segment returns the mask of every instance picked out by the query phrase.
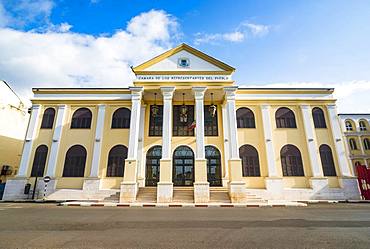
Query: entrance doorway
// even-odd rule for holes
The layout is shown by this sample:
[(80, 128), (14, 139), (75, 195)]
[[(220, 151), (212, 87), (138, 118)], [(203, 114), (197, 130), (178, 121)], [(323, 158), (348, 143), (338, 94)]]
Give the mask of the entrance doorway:
[(207, 162), (207, 180), (210, 184), (211, 187), (220, 186), (222, 186), (221, 171), (221, 155), (219, 151), (216, 147), (212, 146), (206, 146), (205, 149), (205, 155)]
[(146, 155), (146, 176), (145, 185), (148, 186), (156, 186), (159, 181), (160, 173), (160, 160), (162, 156), (162, 147), (160, 146), (155, 146), (148, 150), (148, 151)]
[(194, 181), (194, 154), (190, 147), (184, 146), (180, 146), (174, 151), (173, 158), (173, 182), (174, 186), (192, 186)]

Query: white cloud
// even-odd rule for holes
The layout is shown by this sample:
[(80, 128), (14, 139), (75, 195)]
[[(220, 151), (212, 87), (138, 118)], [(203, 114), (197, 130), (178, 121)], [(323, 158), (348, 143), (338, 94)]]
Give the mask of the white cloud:
[(53, 8), (55, 4), (52, 0), (26, 0), (10, 1), (6, 1), (0, 0), (0, 27), (1, 25), (1, 16), (6, 16), (6, 25), (1, 26), (14, 27), (19, 28), (31, 23), (37, 23), (40, 25), (44, 25), (46, 26), (50, 24), (50, 17)]
[(216, 44), (223, 41), (234, 42), (243, 42), (246, 38), (251, 37), (261, 37), (265, 35), (270, 31), (270, 27), (265, 25), (257, 24), (245, 21), (238, 25), (238, 26), (234, 31), (222, 33), (204, 33), (200, 32), (195, 34), (194, 44), (198, 45), (203, 43)]
[(177, 23), (175, 19), (163, 11), (152, 10), (132, 18), (125, 29), (119, 30), (112, 35), (97, 37), (85, 34), (70, 32), (70, 24), (54, 25), (60, 29), (49, 30), (45, 32), (21, 31), (10, 28), (0, 28), (0, 49), (1, 53), (0, 68), (0, 78), (5, 80), (21, 93), (29, 94), (32, 87), (79, 87), (83, 86), (106, 87), (125, 87), (132, 84), (133, 75), (129, 65), (136, 65), (162, 52), (171, 47)]
[(278, 88), (329, 88), (334, 88), (334, 96), (337, 100), (338, 112), (341, 113), (370, 113), (370, 81), (351, 81), (347, 82), (334, 83), (312, 82), (308, 82), (286, 83), (277, 83), (262, 85), (248, 85), (244, 87), (254, 87), (261, 88), (265, 87)]

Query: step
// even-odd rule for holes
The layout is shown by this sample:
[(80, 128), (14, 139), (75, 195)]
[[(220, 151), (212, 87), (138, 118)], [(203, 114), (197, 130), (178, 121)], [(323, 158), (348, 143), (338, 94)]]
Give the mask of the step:
[(173, 202), (191, 203), (195, 202), (194, 201), (194, 192), (193, 188), (189, 188), (175, 187), (173, 193)]
[(136, 200), (136, 202), (147, 203), (156, 203), (157, 199), (157, 188), (155, 187), (141, 187), (143, 188), (139, 188), (138, 194)]

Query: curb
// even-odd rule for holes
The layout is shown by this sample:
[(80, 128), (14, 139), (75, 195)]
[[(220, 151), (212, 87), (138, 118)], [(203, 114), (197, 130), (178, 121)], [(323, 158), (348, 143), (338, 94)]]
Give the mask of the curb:
[(273, 207), (271, 208), (278, 207), (305, 207), (308, 205), (304, 203), (299, 203), (277, 204), (224, 204), (220, 203), (214, 204), (197, 204), (193, 203), (179, 204), (174, 204), (152, 203), (72, 203), (64, 202), (66, 203), (61, 203), (57, 206), (74, 207), (115, 207), (138, 208), (194, 208), (250, 208)]

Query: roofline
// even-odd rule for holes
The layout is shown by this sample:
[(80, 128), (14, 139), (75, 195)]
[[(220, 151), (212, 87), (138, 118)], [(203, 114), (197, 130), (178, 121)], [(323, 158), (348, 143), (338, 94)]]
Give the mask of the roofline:
[(74, 88), (65, 88), (61, 87), (55, 88), (50, 88), (36, 87), (31, 89), (33, 90), (31, 91), (46, 90), (129, 90), (129, 87), (123, 88), (110, 88), (98, 87), (94, 87)]

